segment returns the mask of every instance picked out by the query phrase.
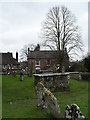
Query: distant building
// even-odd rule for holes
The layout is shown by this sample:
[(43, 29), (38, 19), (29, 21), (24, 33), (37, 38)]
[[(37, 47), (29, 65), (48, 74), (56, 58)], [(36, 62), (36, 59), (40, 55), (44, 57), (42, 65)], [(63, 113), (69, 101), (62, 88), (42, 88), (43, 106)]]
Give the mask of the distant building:
[[(56, 61), (58, 61), (56, 56), (59, 54), (62, 54), (62, 51), (58, 52), (59, 51), (55, 51), (47, 50), (49, 51), (45, 50), (47, 51), (43, 50), (40, 50), (40, 48), (39, 44), (38, 44), (34, 51), (30, 51), (28, 48), (28, 57), (27, 55), (28, 67), (32, 62), (33, 66), (33, 72), (37, 71), (36, 70), (36, 69), (45, 70), (49, 68), (53, 68), (55, 65), (57, 67), (58, 66), (58, 62)], [(64, 63), (63, 63), (66, 70), (69, 66), (69, 58), (67, 53), (65, 51), (64, 56)]]
[(16, 59), (14, 58), (13, 57), (12, 53), (8, 52), (6, 53), (0, 53), (2, 58), (2, 70), (4, 71), (12, 69), (16, 69), (18, 66), (19, 65), (18, 60), (18, 53), (16, 51)]

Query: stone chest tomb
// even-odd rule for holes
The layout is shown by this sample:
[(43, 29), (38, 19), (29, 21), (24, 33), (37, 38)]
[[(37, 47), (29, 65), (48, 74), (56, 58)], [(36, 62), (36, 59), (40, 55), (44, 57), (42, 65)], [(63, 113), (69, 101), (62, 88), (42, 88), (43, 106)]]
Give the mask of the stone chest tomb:
[(47, 74), (49, 73), (46, 73), (42, 74), (34, 74), (35, 80), (35, 86), (36, 86), (38, 82), (42, 82), (46, 88), (47, 88), (51, 91), (63, 91), (70, 90), (69, 86), (69, 82), (70, 76), (69, 78), (69, 73), (51, 73)]

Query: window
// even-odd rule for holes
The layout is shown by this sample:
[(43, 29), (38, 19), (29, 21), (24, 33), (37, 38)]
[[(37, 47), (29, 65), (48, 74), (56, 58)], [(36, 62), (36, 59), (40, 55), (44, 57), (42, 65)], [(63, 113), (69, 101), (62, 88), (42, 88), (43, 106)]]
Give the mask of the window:
[(36, 66), (40, 66), (40, 60), (36, 60)]
[(3, 65), (3, 69), (7, 69), (6, 65)]
[(47, 66), (50, 66), (50, 60), (48, 58), (47, 62)]

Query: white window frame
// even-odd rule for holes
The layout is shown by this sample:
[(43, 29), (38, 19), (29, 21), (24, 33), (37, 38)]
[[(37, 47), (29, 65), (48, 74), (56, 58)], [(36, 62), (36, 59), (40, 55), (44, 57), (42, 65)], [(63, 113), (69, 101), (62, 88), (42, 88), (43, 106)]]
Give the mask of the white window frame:
[(3, 69), (6, 69), (6, 65), (3, 65)]

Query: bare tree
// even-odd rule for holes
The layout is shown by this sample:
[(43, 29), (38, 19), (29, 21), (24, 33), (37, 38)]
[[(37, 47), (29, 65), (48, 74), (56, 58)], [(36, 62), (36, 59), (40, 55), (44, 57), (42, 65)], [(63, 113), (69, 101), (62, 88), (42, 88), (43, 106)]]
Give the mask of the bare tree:
[(30, 50), (34, 50), (36, 46), (37, 45), (31, 44), (27, 44), (26, 46), (25, 44), (21, 50), (21, 52), (20, 59), (24, 61), (27, 60), (28, 51), (28, 47)]
[(76, 19), (74, 15), (64, 6), (59, 7), (57, 6), (49, 10), (48, 15), (47, 13), (46, 19), (43, 23), (42, 25), (41, 36), (43, 39), (44, 37), (44, 43), (43, 45), (48, 47), (53, 50), (56, 50), (61, 51), (62, 49), (63, 53), (66, 48), (67, 50), (67, 52), (71, 57), (74, 52), (74, 55), (78, 53), (77, 51), (81, 51), (83, 50), (83, 46), (81, 40), (81, 34), (77, 24), (76, 23)]

